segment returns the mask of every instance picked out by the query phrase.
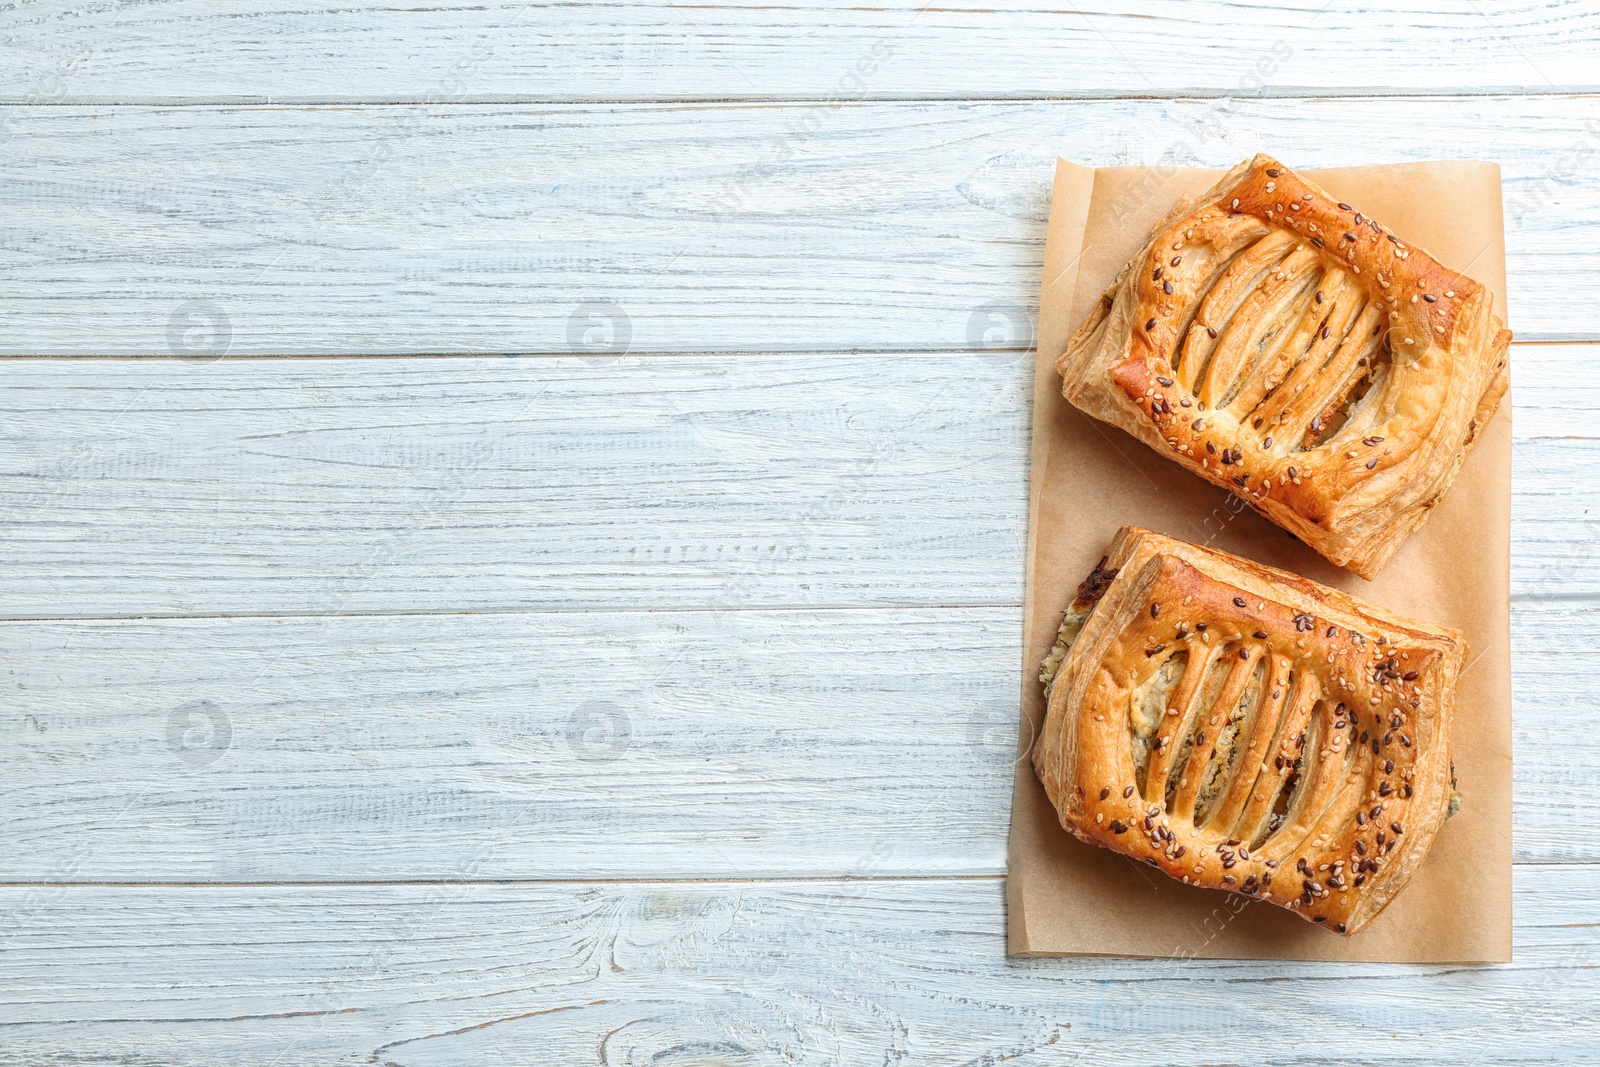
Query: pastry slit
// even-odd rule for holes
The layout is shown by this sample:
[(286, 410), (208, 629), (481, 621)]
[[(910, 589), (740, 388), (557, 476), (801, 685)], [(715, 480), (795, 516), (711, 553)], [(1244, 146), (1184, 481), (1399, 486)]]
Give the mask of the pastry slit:
[(1259, 429), (1263, 420), (1250, 420), (1251, 413), (1310, 353), (1325, 318), (1313, 301), (1319, 279), (1308, 278), (1296, 294), (1297, 310), (1271, 339), (1271, 343), (1252, 367), (1235, 382), (1224, 399), (1228, 410), (1242, 422), (1250, 421), (1253, 429)]
[(1180, 739), (1184, 737), (1195, 714), (1194, 705), (1218, 655), (1211, 645), (1196, 636), (1190, 638), (1185, 647), (1188, 657), (1184, 674), (1157, 729), (1142, 794), (1147, 801), (1164, 803), (1170, 771), (1175, 762), (1180, 746)]
[(1320, 841), (1324, 844), (1349, 823), (1353, 821), (1367, 783), (1373, 760), (1370, 750), (1354, 745), (1351, 758), (1347, 761), (1337, 793), (1326, 809), (1314, 823), (1305, 839), (1313, 844)]
[(1191, 329), (1185, 342), (1179, 379), (1187, 392), (1194, 393), (1199, 382), (1203, 381), (1218, 340), (1260, 280), (1288, 256), (1296, 238), (1281, 231), (1273, 231), (1259, 240), (1236, 259), (1202, 301), (1195, 329)]
[(1370, 303), (1357, 318), (1343, 343), (1323, 371), (1285, 411), (1281, 421), (1285, 427), (1284, 436), (1301, 443), (1301, 451), (1313, 446), (1324, 430), (1322, 419), (1365, 378), (1373, 358), (1381, 348), (1380, 308)]
[(1188, 650), (1180, 648), (1162, 660), (1148, 679), (1134, 692), (1129, 713), (1130, 743), (1135, 775), (1135, 783), (1142, 796), (1145, 789), (1151, 752), (1151, 742), (1166, 716), (1166, 710), (1187, 671), (1189, 656)]
[[(1175, 335), (1178, 339), (1171, 361), (1174, 370), (1180, 370), (1187, 346), (1186, 342), (1200, 314), (1205, 294), (1210, 292), (1216, 283), (1233, 265), (1266, 231), (1258, 225), (1232, 226), (1233, 233), (1204, 283), (1196, 289), (1196, 295), (1185, 304), (1179, 322), (1179, 327)], [(1180, 266), (1171, 270), (1181, 270), (1183, 261), (1194, 254), (1195, 242), (1184, 244), (1185, 252), (1179, 256)], [(1158, 240), (1156, 247), (1159, 252), (1168, 247)]]
[(1230, 792), (1234, 776), (1242, 770), (1241, 763), (1262, 712), (1270, 664), (1264, 650), (1251, 650), (1255, 666), (1250, 673), (1246, 686), (1229, 719), (1224, 722), (1209, 762), (1203, 771), (1200, 790), (1195, 808), (1194, 821), (1197, 827), (1204, 827)]
[[(1193, 821), (1198, 797), (1204, 782), (1205, 774), (1222, 732), (1230, 722), (1247, 685), (1256, 668), (1255, 655), (1259, 650), (1245, 644), (1227, 648), (1228, 673), (1216, 696), (1206, 702), (1199, 715), (1190, 752), (1182, 771), (1169, 812), (1173, 818)], [(1241, 651), (1248, 658), (1238, 658)]]
[(1235, 829), (1235, 836), (1258, 848), (1273, 828), (1272, 819), (1280, 807), (1287, 808), (1294, 792), (1302, 782), (1299, 777), (1306, 733), (1312, 709), (1320, 696), (1320, 686), (1311, 674), (1296, 670), (1291, 676), (1292, 694), (1284, 699), (1288, 709), (1268, 749), (1271, 760), (1271, 772), (1262, 774)]
[(1271, 656), (1270, 675), (1261, 689), (1258, 709), (1252, 725), (1249, 741), (1239, 759), (1227, 793), (1204, 825), (1211, 832), (1232, 836), (1249, 799), (1258, 782), (1270, 774), (1267, 758), (1271, 744), (1282, 722), (1289, 695), (1290, 668), (1287, 660)]
[(1343, 781), (1347, 753), (1343, 731), (1333, 730), (1334, 710), (1327, 699), (1319, 701), (1313, 713), (1313, 736), (1309, 736), (1301, 765), (1302, 774), (1309, 777), (1309, 782), (1303, 782), (1289, 808), (1283, 823), (1262, 845), (1263, 854), (1279, 859), (1297, 849), (1316, 820), (1325, 812)]
[[(1286, 377), (1262, 399), (1255, 410), (1248, 413), (1252, 423), (1259, 417), (1269, 436), (1284, 419), (1286, 409), (1321, 372), (1342, 345), (1366, 304), (1365, 294), (1357, 287), (1348, 283), (1342, 271), (1330, 270), (1322, 282), (1325, 304), (1329, 309), (1321, 322), (1306, 354)], [(1286, 443), (1292, 435), (1278, 434)], [(1327, 335), (1321, 333), (1325, 326)]]
[(1314, 252), (1301, 248), (1291, 253), (1253, 289), (1231, 319), (1212, 356), (1199, 398), (1217, 410), (1227, 407), (1243, 386), (1243, 380), (1266, 359), (1268, 347), (1275, 353), (1294, 331), (1295, 307), (1311, 301), (1318, 259)]

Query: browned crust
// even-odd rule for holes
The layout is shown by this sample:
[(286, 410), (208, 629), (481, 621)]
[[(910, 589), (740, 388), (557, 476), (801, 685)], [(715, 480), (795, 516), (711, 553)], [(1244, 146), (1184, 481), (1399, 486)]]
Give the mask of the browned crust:
[[(1443, 495), (1481, 426), (1492, 418), (1506, 389), (1506, 354), (1511, 335), (1491, 312), (1492, 296), (1476, 282), (1444, 265), (1269, 157), (1260, 155), (1234, 170), (1206, 195), (1173, 211), (1088, 315), (1058, 362), (1066, 397), (1090, 414), (1128, 430), (1171, 459), (1235, 494), (1339, 565), (1371, 578)], [(1281, 233), (1275, 247), (1290, 257), (1242, 297), (1239, 322), (1297, 306), (1292, 289), (1311, 271), (1363, 294), (1372, 332), (1346, 338), (1353, 363), (1334, 358), (1341, 342), (1307, 333), (1303, 357), (1284, 339), (1278, 367), (1245, 365), (1257, 391), (1293, 385), (1307, 401), (1335, 379), (1349, 388), (1329, 387), (1326, 401), (1313, 413), (1281, 411), (1251, 420), (1237, 397), (1222, 409), (1205, 403), (1206, 388), (1175, 370), (1174, 361), (1195, 351), (1196, 328), (1209, 330), (1208, 354), (1225, 345), (1197, 311), (1209, 291), (1206, 276), (1184, 274), (1183, 258), (1192, 246), (1204, 252), (1228, 241), (1255, 241)], [(1383, 392), (1370, 401), (1380, 431), (1356, 437), (1326, 429), (1363, 382), (1377, 389), (1374, 362), (1353, 358), (1364, 337), (1399, 354), (1385, 359)], [(1318, 288), (1316, 306), (1301, 314), (1329, 314)]]
[[(1365, 927), (1410, 879), (1447, 815), (1450, 792), (1449, 728), (1456, 680), (1467, 653), (1459, 632), (1421, 624), (1302, 578), (1133, 526), (1119, 532), (1106, 565), (1118, 570), (1059, 668), (1033, 761), (1066, 829), (1082, 840), (1143, 861), (1184, 882), (1272, 902), (1340, 933), (1353, 934)], [(1219, 727), (1203, 701), (1160, 719), (1143, 783), (1134, 762), (1130, 715), (1135, 691), (1180, 649), (1191, 664), (1217, 662), (1228, 678), (1218, 704), (1238, 692), (1237, 675), (1265, 656), (1262, 679), (1278, 679), (1284, 687), (1272, 695), (1264, 683), (1239, 735), (1239, 757), (1198, 824), (1190, 807), (1197, 783), (1191, 778), (1168, 804), (1166, 780), (1197, 772), (1217, 733), (1191, 745), (1188, 760), (1173, 760), (1181, 745)], [(1260, 820), (1300, 755), (1295, 740), (1312, 736), (1318, 751), (1304, 753), (1303, 811), (1290, 810), (1284, 824), (1251, 849), (1250, 819)], [(1168, 699), (1184, 704), (1182, 685)]]

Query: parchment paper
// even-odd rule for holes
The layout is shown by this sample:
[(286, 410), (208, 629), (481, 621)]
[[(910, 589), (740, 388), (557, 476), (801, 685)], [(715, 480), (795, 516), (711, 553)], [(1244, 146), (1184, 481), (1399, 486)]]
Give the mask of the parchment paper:
[[(1009, 951), (1016, 954), (1435, 962), (1510, 961), (1512, 920), (1512, 760), (1508, 580), (1511, 443), (1509, 394), (1431, 518), (1369, 583), (1333, 565), (1226, 493), (1164, 459), (1126, 433), (1081, 414), (1062, 397), (1054, 364), (1088, 309), (1179, 197), (1208, 189), (1223, 172), (1172, 168), (1086, 168), (1058, 160), (1046, 247), (1035, 388), (1021, 735), (1016, 769), (1007, 886)], [(1459, 686), (1452, 742), (1463, 808), (1445, 825), (1412, 882), (1366, 930), (1348, 940), (1271, 905), (1179, 883), (1109, 851), (1080, 843), (1065, 832), (1026, 755), (1045, 712), (1037, 671), (1078, 584), (1103, 554), (1117, 528), (1130, 522), (1296, 572), (1414, 616), (1465, 630), (1472, 654)], [(1492, 290), (1505, 317), (1504, 244), (1499, 166), (1485, 162), (1438, 162), (1308, 172), (1329, 192)]]

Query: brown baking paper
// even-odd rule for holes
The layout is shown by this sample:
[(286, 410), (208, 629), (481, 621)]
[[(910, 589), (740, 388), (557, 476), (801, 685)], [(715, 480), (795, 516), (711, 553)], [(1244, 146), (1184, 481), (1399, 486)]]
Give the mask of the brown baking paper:
[[(1022, 723), (1016, 772), (1007, 884), (1009, 951), (1016, 954), (1427, 962), (1509, 962), (1512, 943), (1512, 758), (1509, 636), (1510, 397), (1479, 440), (1434, 514), (1370, 583), (1336, 567), (1226, 493), (1166, 460), (1123, 431), (1089, 418), (1064, 401), (1054, 364), (1088, 309), (1181, 195), (1204, 192), (1223, 172), (1172, 168), (1086, 168), (1058, 160), (1046, 247), (1035, 386)], [(1270, 904), (1182, 884), (1120, 855), (1081, 843), (1065, 832), (1026, 755), (1045, 713), (1037, 666), (1051, 647), (1062, 612), (1122, 524), (1137, 524), (1305, 575), (1416, 617), (1464, 630), (1472, 656), (1460, 682), (1451, 743), (1464, 807), (1445, 825), (1412, 882), (1368, 928), (1348, 940)], [(1506, 314), (1500, 168), (1486, 162), (1439, 162), (1309, 172), (1325, 189), (1494, 291), (1499, 315)]]

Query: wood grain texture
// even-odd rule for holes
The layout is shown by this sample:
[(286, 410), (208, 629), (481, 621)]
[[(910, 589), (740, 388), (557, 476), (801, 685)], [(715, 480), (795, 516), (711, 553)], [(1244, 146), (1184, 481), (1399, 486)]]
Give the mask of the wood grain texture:
[[(223, 360), (209, 365), (163, 360), (11, 360), (0, 404), (0, 618), (620, 608), (1021, 604), (1031, 361), (1019, 352), (945, 354), (756, 354), (692, 357), (501, 359)], [(1588, 514), (1587, 472), (1600, 456), (1600, 394), (1584, 372), (1595, 346), (1516, 346), (1513, 592), (1519, 601), (1600, 596), (1600, 513)]]
[(566, 352), (852, 349), (957, 350), (996, 342), (1027, 347), (1038, 286), (1048, 191), (1057, 152), (1088, 163), (1230, 164), (1264, 147), (1300, 167), (1453, 156), (1498, 159), (1505, 171), (1512, 325), (1523, 340), (1598, 337), (1581, 294), (1600, 270), (1600, 250), (1589, 235), (1600, 218), (1600, 177), (1586, 165), (1600, 136), (1600, 97), (1531, 97), (1190, 100), (654, 106), (8, 107), (6, 180), (0, 187), (1, 353), (215, 355), (261, 353)]
[[(1269, 1), (949, 7), (642, 2), (291, 6), (220, 0), (41, 0), (0, 6), (0, 355), (187, 356), (177, 361), (7, 359), (0, 405), (0, 830), (0, 941), (0, 1064), (762, 1064), (1476, 1064), (1595, 1060), (1600, 743), (1591, 738), (1600, 517), (1589, 514), (1600, 405), (1585, 346), (1518, 346), (1513, 539), (1518, 962), (1495, 968), (1004, 959), (1002, 890), (1020, 624), (1027, 362), (1052, 161), (1227, 165), (1261, 148), (1302, 166), (1477, 155), (1504, 164), (1513, 328), (1525, 339), (1600, 339), (1583, 297), (1600, 277), (1600, 183), (1591, 164), (1600, 133), (1592, 4)], [(489, 353), (572, 353), (558, 360), (388, 358)], [(370, 359), (232, 360), (249, 354), (379, 356)]]
[(1021, 603), (1031, 358), (1005, 352), (963, 355), (632, 357), (610, 362), (569, 357), (546, 359), (225, 360), (211, 365), (141, 360), (30, 360), (7, 363), (0, 415), (0, 538), (9, 564), (0, 571), (0, 615), (20, 616), (783, 606), (812, 605)]
[(6, 775), (0, 821), (15, 844), (0, 863), (0, 881), (163, 880), (198, 881), (750, 876), (882, 873), (993, 873), (1002, 869), (1016, 736), (1020, 614), (1012, 609), (801, 612), (765, 611), (404, 616), (4, 624)]
[[(1479, 967), (1003, 958), (1003, 896), (998, 880), (883, 883), (273, 887), (21, 887), (0, 889), (5, 948), (0, 953), (0, 1063), (129, 1062), (211, 1067), (219, 1062), (395, 1065), (657, 1064), (673, 1067), (1020, 1064), (1172, 1065), (1497, 1064), (1592, 1061), (1600, 1034), (1593, 1004), (1600, 992), (1594, 867), (1518, 867), (1514, 965)], [(1177, 951), (1227, 936), (1233, 913), (1219, 893), (1219, 911)]]
[[(0, 881), (312, 881), (530, 878), (993, 875), (1004, 871), (1016, 740), (1020, 608), (600, 613), (1, 623), (6, 777), (0, 788), (0, 832), (12, 845), (0, 862)], [(1599, 740), (1571, 727), (1575, 710), (1600, 703), (1600, 681), (1573, 665), (1593, 655), (1597, 611), (1547, 603), (1514, 617), (1517, 859), (1528, 862), (1593, 862), (1600, 858)]]
[(1111, 94), (1482, 91), (1584, 90), (1598, 85), (1592, 57), (1600, 38), (1600, 13), (1584, 4), (1514, 3), (1443, 7), (1418, 0), (1390, 4), (1197, 0), (1161, 6), (1117, 0), (1087, 8), (1010, 0), (973, 9), (915, 3), (605, 3), (451, 2), (408, 8), (366, 2), (331, 6), (176, 0), (137, 4), (54, 0), (12, 5), (0, 17), (0, 101), (28, 103), (238, 101), (242, 102), (551, 101), (693, 99), (1095, 97)]

